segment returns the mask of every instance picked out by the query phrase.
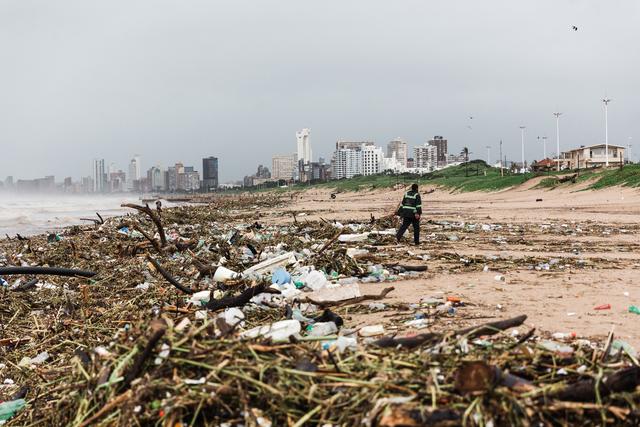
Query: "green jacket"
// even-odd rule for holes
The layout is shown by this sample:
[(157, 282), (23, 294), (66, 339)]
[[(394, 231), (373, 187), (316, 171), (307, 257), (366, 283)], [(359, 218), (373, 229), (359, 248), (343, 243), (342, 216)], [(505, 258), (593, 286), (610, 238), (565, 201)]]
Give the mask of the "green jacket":
[(422, 207), (420, 194), (416, 191), (408, 190), (410, 191), (406, 192), (403, 198), (402, 203), (397, 213), (400, 217), (413, 218), (416, 214), (421, 215), (422, 213)]

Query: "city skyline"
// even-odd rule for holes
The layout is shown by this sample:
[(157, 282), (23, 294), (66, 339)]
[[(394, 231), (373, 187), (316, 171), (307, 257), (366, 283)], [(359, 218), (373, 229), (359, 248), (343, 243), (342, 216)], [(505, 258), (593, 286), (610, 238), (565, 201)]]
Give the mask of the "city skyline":
[[(446, 3), (361, 1), (320, 4), (287, 0), (257, 5), (196, 1), (188, 8), (142, 0), (123, 15), (117, 1), (107, 4), (71, 0), (44, 7), (38, 2), (27, 0), (0, 5), (0, 41), (6, 65), (0, 71), (1, 109), (0, 140), (4, 151), (0, 164), (3, 174), (33, 178), (45, 175), (80, 177), (79, 165), (87, 165), (92, 158), (105, 158), (126, 170), (126, 163), (134, 153), (161, 165), (170, 165), (178, 156), (186, 164), (198, 165), (204, 153), (212, 153), (224, 160), (219, 172), (222, 183), (253, 172), (256, 164), (269, 164), (273, 153), (290, 153), (291, 129), (312, 128), (315, 152), (327, 157), (335, 140), (372, 140), (382, 144), (398, 136), (416, 146), (430, 135), (446, 135), (453, 145), (467, 146), (474, 155), (483, 158), (488, 144), (497, 152), (499, 140), (504, 141), (503, 154), (515, 159), (521, 155), (520, 125), (526, 125), (527, 160), (542, 157), (537, 137), (548, 136), (548, 151), (555, 151), (555, 111), (561, 111), (562, 148), (605, 142), (603, 98), (610, 98), (608, 143), (623, 145), (639, 133), (638, 114), (640, 53), (630, 47), (640, 36), (640, 5), (635, 2), (555, 2), (550, 0), (517, 5), (502, 1)], [(292, 29), (304, 30), (299, 38), (289, 37)], [(238, 22), (252, 25), (250, 33)]]

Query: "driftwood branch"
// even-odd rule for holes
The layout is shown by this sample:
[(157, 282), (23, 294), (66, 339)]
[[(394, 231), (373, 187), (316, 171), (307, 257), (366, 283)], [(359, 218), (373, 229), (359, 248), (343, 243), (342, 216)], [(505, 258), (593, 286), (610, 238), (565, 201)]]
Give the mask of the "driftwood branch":
[(238, 295), (231, 297), (225, 297), (217, 300), (213, 299), (207, 303), (206, 308), (210, 310), (215, 311), (230, 307), (235, 307), (242, 306), (249, 302), (253, 297), (267, 290), (267, 284), (260, 284), (253, 287), (248, 288)]
[(153, 221), (157, 228), (160, 238), (162, 247), (167, 246), (167, 241), (163, 226), (161, 220), (160, 216), (158, 212), (154, 211), (147, 205), (143, 206), (134, 204), (122, 204), (121, 207), (126, 207), (134, 209), (145, 214)]
[[(424, 333), (413, 336), (396, 338), (395, 336), (389, 336), (378, 339), (373, 344), (380, 347), (399, 347), (414, 348), (426, 344), (434, 344), (442, 340), (448, 334), (432, 333)], [(522, 315), (513, 318), (500, 321), (492, 322), (481, 325), (454, 331), (452, 335), (457, 336), (467, 335), (471, 339), (483, 335), (493, 335), (497, 333), (522, 324), (526, 319), (527, 315)]]
[(194, 292), (193, 290), (185, 286), (180, 283), (158, 263), (159, 262), (150, 256), (147, 256), (147, 259), (151, 262), (154, 267), (167, 281), (178, 289), (187, 294), (193, 294)]
[(198, 270), (202, 275), (210, 275), (214, 274), (216, 269), (217, 269), (217, 266), (213, 265), (208, 265), (199, 260), (195, 258), (193, 260), (192, 258), (192, 263)]
[(336, 241), (337, 241), (340, 236), (343, 232), (343, 230), (339, 230), (338, 233), (337, 233), (319, 250), (317, 254), (319, 255), (321, 254)]
[(92, 271), (73, 269), (54, 267), (24, 266), (11, 266), (7, 267), (0, 267), (0, 275), (50, 275), (61, 276), (76, 277), (76, 276), (89, 278), (94, 276), (98, 273)]
[(133, 229), (141, 233), (153, 246), (160, 254), (162, 251), (162, 247), (161, 249), (160, 245), (157, 240), (152, 237), (146, 232), (144, 230), (139, 224), (135, 223), (131, 225)]
[(109, 402), (102, 408), (91, 417), (84, 421), (79, 427), (87, 427), (94, 424), (95, 422), (107, 413), (111, 412), (114, 408), (125, 402), (130, 401), (133, 396), (132, 390), (128, 390), (114, 398)]
[(597, 393), (596, 390), (596, 381), (593, 379), (582, 380), (567, 386), (561, 390), (551, 395), (551, 397), (562, 400), (570, 401), (585, 402), (595, 401), (598, 393), (602, 399), (612, 393), (626, 392), (630, 392), (636, 389), (640, 384), (640, 366), (632, 366), (617, 371), (604, 377), (597, 385)]
[(31, 289), (35, 287), (39, 280), (35, 278), (21, 284), (20, 285), (13, 289), (13, 291), (18, 292), (26, 291)]
[(308, 301), (323, 308), (332, 306), (334, 307), (338, 307), (360, 303), (364, 301), (373, 300), (380, 300), (384, 299), (387, 295), (389, 293), (395, 289), (394, 287), (389, 287), (382, 290), (380, 294), (376, 295), (364, 295), (340, 301), (315, 301), (310, 298), (307, 298)]
[(149, 358), (155, 346), (165, 333), (166, 328), (162, 327), (162, 328), (157, 329), (149, 339), (143, 351), (137, 358), (131, 368), (127, 373), (122, 384), (122, 389), (127, 390), (130, 386), (132, 381), (138, 377), (141, 373), (145, 363)]

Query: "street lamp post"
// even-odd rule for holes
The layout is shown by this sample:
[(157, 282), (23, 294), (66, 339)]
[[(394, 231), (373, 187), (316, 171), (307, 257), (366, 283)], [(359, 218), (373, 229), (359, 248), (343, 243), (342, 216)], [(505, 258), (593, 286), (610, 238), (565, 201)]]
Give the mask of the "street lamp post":
[(558, 112), (554, 112), (553, 114), (556, 118), (556, 125), (557, 153), (557, 171), (560, 171), (560, 139), (559, 124), (559, 120), (560, 116), (564, 113)]
[(629, 136), (628, 138), (627, 151), (627, 163), (630, 163), (631, 159), (630, 153), (631, 147), (631, 143), (632, 137)]
[(608, 142), (608, 103), (611, 102), (611, 99), (605, 97), (602, 101), (604, 103), (605, 119), (605, 167), (609, 166)]
[(527, 126), (520, 126), (521, 132), (521, 145), (522, 149), (521, 158), (522, 164), (521, 162), (522, 168), (522, 173), (526, 172), (525, 171), (524, 154), (524, 131), (526, 127)]
[(500, 140), (500, 147), (499, 151), (500, 159), (499, 158), (500, 163), (501, 177), (505, 176), (504, 175), (503, 170), (502, 151), (502, 140)]
[(491, 148), (490, 146), (486, 146), (487, 150), (487, 165), (491, 166), (490, 165), (490, 148)]

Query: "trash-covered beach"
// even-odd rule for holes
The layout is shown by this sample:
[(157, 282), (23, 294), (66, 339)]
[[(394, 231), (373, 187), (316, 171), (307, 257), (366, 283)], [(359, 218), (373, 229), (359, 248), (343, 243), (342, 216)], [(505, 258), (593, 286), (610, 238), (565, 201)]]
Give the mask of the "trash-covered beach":
[[(553, 307), (554, 299), (535, 290), (536, 281), (566, 280), (566, 275), (597, 274), (614, 279), (617, 271), (635, 270), (634, 247), (635, 224), (620, 225), (586, 219), (521, 222), (483, 216), (460, 218), (459, 211), (424, 216), (421, 246), (395, 243), (396, 220), (383, 205), (353, 214), (338, 203), (353, 195), (317, 193), (267, 193), (216, 198), (207, 204), (166, 209), (159, 205), (129, 205), (130, 214), (67, 229), (63, 233), (5, 239), (0, 242), (0, 273), (3, 303), (0, 309), (0, 419), (11, 425), (202, 425), (249, 426), (355, 425), (382, 426), (453, 425), (530, 425), (619, 424), (636, 425), (640, 420), (640, 376), (634, 339), (621, 338), (604, 316), (607, 333), (590, 335), (576, 329), (580, 316), (600, 316), (624, 311), (623, 319), (640, 320), (633, 311), (635, 289), (611, 289), (624, 303), (612, 298), (561, 312), (566, 322), (550, 328), (531, 323), (525, 298), (541, 299)], [(495, 299), (495, 294), (510, 295), (518, 311)], [(429, 287), (435, 276), (451, 278), (449, 286)], [(612, 247), (602, 238), (612, 234), (619, 237)]]

